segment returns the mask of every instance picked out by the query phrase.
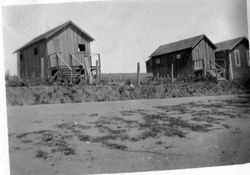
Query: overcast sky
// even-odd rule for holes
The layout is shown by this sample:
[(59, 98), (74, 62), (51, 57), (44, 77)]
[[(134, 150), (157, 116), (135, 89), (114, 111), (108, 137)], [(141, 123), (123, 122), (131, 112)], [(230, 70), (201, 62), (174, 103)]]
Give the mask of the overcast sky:
[(52, 4), (12, 6), (3, 7), (3, 24), (5, 67), (12, 74), (16, 74), (16, 55), (12, 52), (17, 49), (35, 37), (58, 25), (71, 20), (96, 39), (92, 44), (92, 52), (96, 52), (101, 54), (102, 68), (102, 72), (109, 73), (115, 73), (136, 72), (136, 62), (141, 62), (141, 71), (146, 72), (145, 62), (150, 54), (160, 45), (201, 34), (205, 34), (215, 43), (221, 41), (230, 39), (241, 36), (247, 36), (247, 11), (246, 0), (165, 0), (143, 1), (115, 1), (87, 2)]

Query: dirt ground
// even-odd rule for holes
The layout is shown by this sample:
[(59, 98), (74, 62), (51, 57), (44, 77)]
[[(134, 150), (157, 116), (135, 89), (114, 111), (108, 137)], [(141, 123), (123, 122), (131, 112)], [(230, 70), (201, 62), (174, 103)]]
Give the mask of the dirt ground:
[(8, 106), (9, 147), (11, 172), (12, 175), (73, 174), (110, 173), (148, 171), (189, 168), (227, 165), (240, 164), (250, 162), (250, 96), (243, 95), (239, 96), (225, 96), (193, 97), (166, 99), (105, 102), (96, 102), (46, 105), (14, 106)]

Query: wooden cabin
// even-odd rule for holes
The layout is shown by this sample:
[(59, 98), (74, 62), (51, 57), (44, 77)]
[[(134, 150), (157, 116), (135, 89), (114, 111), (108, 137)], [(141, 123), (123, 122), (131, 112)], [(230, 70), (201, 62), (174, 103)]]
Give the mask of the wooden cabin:
[(95, 54), (91, 53), (91, 48), (90, 43), (95, 39), (84, 31), (74, 23), (72, 21), (68, 21), (54, 28), (35, 38), (14, 52), (17, 53), (17, 69), (18, 75), (21, 79), (42, 80), (53, 77), (55, 79), (60, 74), (64, 77), (68, 77), (72, 80), (73, 77), (83, 75), (92, 74), (91, 71), (96, 70), (101, 67), (99, 62), (99, 67), (92, 66), (92, 57), (96, 55), (99, 57), (98, 59), (100, 62), (100, 54)]
[(240, 78), (245, 76), (249, 76), (250, 72), (250, 68), (249, 49), (249, 43), (247, 38), (245, 37), (241, 37), (237, 38), (221, 42), (216, 44), (217, 50), (216, 48), (215, 55), (216, 63), (224, 67), (225, 67), (226, 73), (225, 71), (226, 77), (227, 79), (232, 80)]
[(219, 76), (218, 68), (216, 67), (215, 60), (215, 46), (209, 39), (205, 34), (201, 35), (179, 41), (168, 44), (163, 45), (157, 48), (150, 56), (146, 63), (147, 72), (152, 72), (154, 76), (159, 77), (171, 77), (177, 80), (185, 79), (197, 76), (211, 74), (217, 77)]

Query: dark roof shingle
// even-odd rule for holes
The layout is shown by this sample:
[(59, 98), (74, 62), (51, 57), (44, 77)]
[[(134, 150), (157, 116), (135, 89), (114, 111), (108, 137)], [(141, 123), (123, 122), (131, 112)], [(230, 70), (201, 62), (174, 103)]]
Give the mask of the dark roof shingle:
[(93, 37), (88, 34), (88, 33), (84, 31), (74, 23), (72, 21), (68, 21), (64, 23), (44, 33), (34, 38), (30, 41), (24, 45), (20, 48), (15, 51), (14, 52), (14, 53), (31, 45), (43, 39), (47, 39), (48, 38), (65, 27), (71, 24), (72, 25), (76, 28), (85, 36), (91, 41), (95, 40), (94, 39)]
[(186, 49), (195, 47), (199, 42), (200, 41), (204, 38), (209, 41), (211, 45), (215, 48), (215, 45), (206, 37), (207, 36), (203, 34), (194, 37), (182, 40), (167, 44), (163, 45), (162, 45), (155, 50), (150, 56), (150, 58), (154, 56), (157, 56), (169, 53)]
[(247, 39), (244, 37), (241, 37), (237, 38), (221, 42), (215, 44), (217, 48), (216, 51), (229, 50), (231, 50), (239, 43), (244, 39)]

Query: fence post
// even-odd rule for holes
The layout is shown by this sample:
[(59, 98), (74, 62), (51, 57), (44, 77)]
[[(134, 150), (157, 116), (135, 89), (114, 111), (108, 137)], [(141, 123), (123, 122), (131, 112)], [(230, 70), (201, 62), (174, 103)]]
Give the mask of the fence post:
[(74, 84), (73, 83), (73, 79), (72, 70), (70, 70), (70, 85)]
[(137, 86), (140, 86), (140, 63), (138, 61), (137, 66)]
[(99, 70), (99, 81), (101, 78), (101, 65), (100, 54), (98, 54), (98, 62), (99, 68), (98, 66)]
[(72, 54), (70, 54), (70, 66), (73, 67), (73, 63)]
[(45, 58), (41, 57), (41, 78), (43, 81), (44, 77), (44, 59)]
[(206, 61), (203, 59), (204, 72), (204, 76), (206, 77), (207, 70), (206, 65)]
[(98, 60), (96, 60), (96, 81), (99, 81), (99, 71), (98, 68), (99, 70), (98, 65)]
[(171, 80), (173, 84), (174, 80), (174, 78), (173, 71), (174, 73), (173, 68), (173, 63), (171, 63)]

